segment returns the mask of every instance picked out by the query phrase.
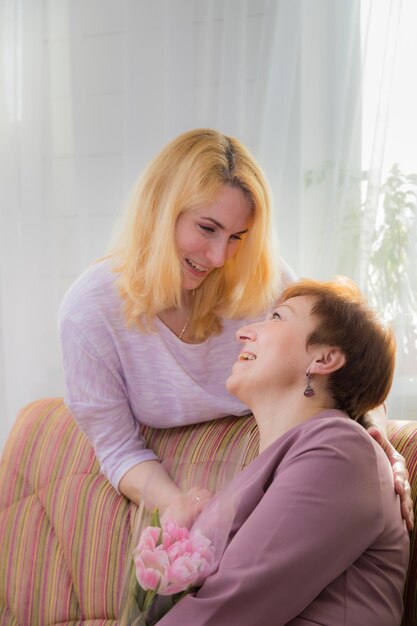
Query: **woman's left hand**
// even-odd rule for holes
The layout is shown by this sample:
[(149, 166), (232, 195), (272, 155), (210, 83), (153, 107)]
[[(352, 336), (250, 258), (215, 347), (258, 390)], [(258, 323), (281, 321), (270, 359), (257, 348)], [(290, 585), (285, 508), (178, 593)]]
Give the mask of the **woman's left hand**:
[(187, 491), (176, 497), (170, 502), (161, 515), (161, 522), (172, 521), (183, 527), (190, 528), (207, 503), (212, 498), (212, 494), (208, 490), (192, 487)]
[(409, 480), (409, 476), (404, 457), (398, 453), (387, 437), (378, 427), (372, 426), (367, 431), (381, 446), (386, 454), (391, 464), (394, 477), (395, 490), (400, 497), (401, 503), (401, 512), (409, 531), (412, 531), (414, 527), (413, 501), (411, 497), (411, 490)]

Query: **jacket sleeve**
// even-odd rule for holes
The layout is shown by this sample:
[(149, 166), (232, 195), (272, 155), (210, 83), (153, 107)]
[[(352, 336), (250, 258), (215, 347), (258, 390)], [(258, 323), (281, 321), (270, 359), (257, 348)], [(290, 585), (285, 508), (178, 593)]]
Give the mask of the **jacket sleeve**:
[(208, 578), (195, 596), (188, 595), (158, 622), (158, 626), (176, 626), (180, 624), (198, 626), (229, 626), (233, 624), (248, 626), (271, 623), (272, 614), (274, 626), (284, 625), (301, 613), (327, 585), (348, 568), (369, 546), (382, 529), (380, 487), (375, 451), (368, 435), (357, 428), (351, 428), (330, 424), (330, 428), (310, 429), (307, 436), (299, 439), (276, 470), (273, 480), (265, 494), (235, 535), (224, 553), (217, 572)]

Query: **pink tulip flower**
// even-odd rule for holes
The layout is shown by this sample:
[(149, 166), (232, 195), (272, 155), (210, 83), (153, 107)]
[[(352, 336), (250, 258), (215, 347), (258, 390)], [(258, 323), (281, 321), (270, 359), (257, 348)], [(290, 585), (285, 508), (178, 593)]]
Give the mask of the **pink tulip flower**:
[(159, 590), (160, 595), (172, 595), (185, 590), (190, 587), (194, 586), (197, 582), (199, 578), (199, 569), (201, 564), (200, 559), (193, 558), (193, 556), (186, 555), (177, 558), (170, 567), (169, 572), (169, 583), (166, 588)]
[(214, 551), (210, 541), (200, 530), (195, 530), (190, 534), (189, 530), (172, 522), (166, 522), (161, 528), (157, 526), (150, 526), (144, 529), (134, 553), (134, 560), (137, 579), (143, 590), (167, 596), (177, 594), (194, 586), (201, 585), (204, 580), (214, 569)]
[(145, 549), (142, 550), (136, 549), (134, 553), (134, 560), (137, 579), (141, 587), (145, 590), (159, 591), (159, 588), (163, 588), (167, 586), (169, 580), (168, 573), (170, 564), (168, 556), (165, 550), (160, 546), (153, 550)]
[(160, 541), (161, 533), (161, 529), (157, 527), (153, 526), (147, 526), (142, 532), (136, 549), (141, 550), (145, 549), (154, 550)]

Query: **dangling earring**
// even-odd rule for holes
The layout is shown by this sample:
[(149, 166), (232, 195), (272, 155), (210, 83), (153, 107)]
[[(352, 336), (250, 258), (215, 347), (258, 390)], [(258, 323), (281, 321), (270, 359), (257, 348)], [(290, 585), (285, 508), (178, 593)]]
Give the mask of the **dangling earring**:
[(306, 373), (307, 379), (307, 385), (304, 391), (304, 396), (309, 397), (311, 397), (315, 395), (315, 392), (310, 383), (311, 379), (311, 374), (309, 369)]

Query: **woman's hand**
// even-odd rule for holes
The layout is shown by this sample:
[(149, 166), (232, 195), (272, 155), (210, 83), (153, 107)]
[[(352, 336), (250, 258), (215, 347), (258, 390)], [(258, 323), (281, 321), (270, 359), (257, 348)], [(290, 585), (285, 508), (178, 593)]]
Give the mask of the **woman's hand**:
[(129, 470), (123, 477), (119, 484), (119, 491), (139, 506), (141, 499), (150, 511), (158, 508), (161, 514), (161, 521), (172, 521), (181, 526), (190, 528), (195, 520), (212, 496), (208, 490), (194, 487), (183, 493), (179, 487), (175, 484), (160, 462), (152, 460), (140, 463)]
[(161, 515), (161, 522), (174, 521), (180, 526), (190, 528), (195, 520), (201, 512), (204, 507), (212, 497), (212, 494), (207, 490), (194, 487), (184, 493), (176, 497), (170, 502)]
[(411, 490), (409, 480), (409, 476), (404, 457), (398, 453), (385, 434), (377, 426), (372, 426), (367, 431), (383, 449), (387, 456), (391, 464), (394, 477), (395, 492), (400, 496), (401, 502), (401, 510), (402, 516), (406, 522), (407, 528), (411, 532), (414, 527), (414, 523), (413, 502), (411, 496)]

